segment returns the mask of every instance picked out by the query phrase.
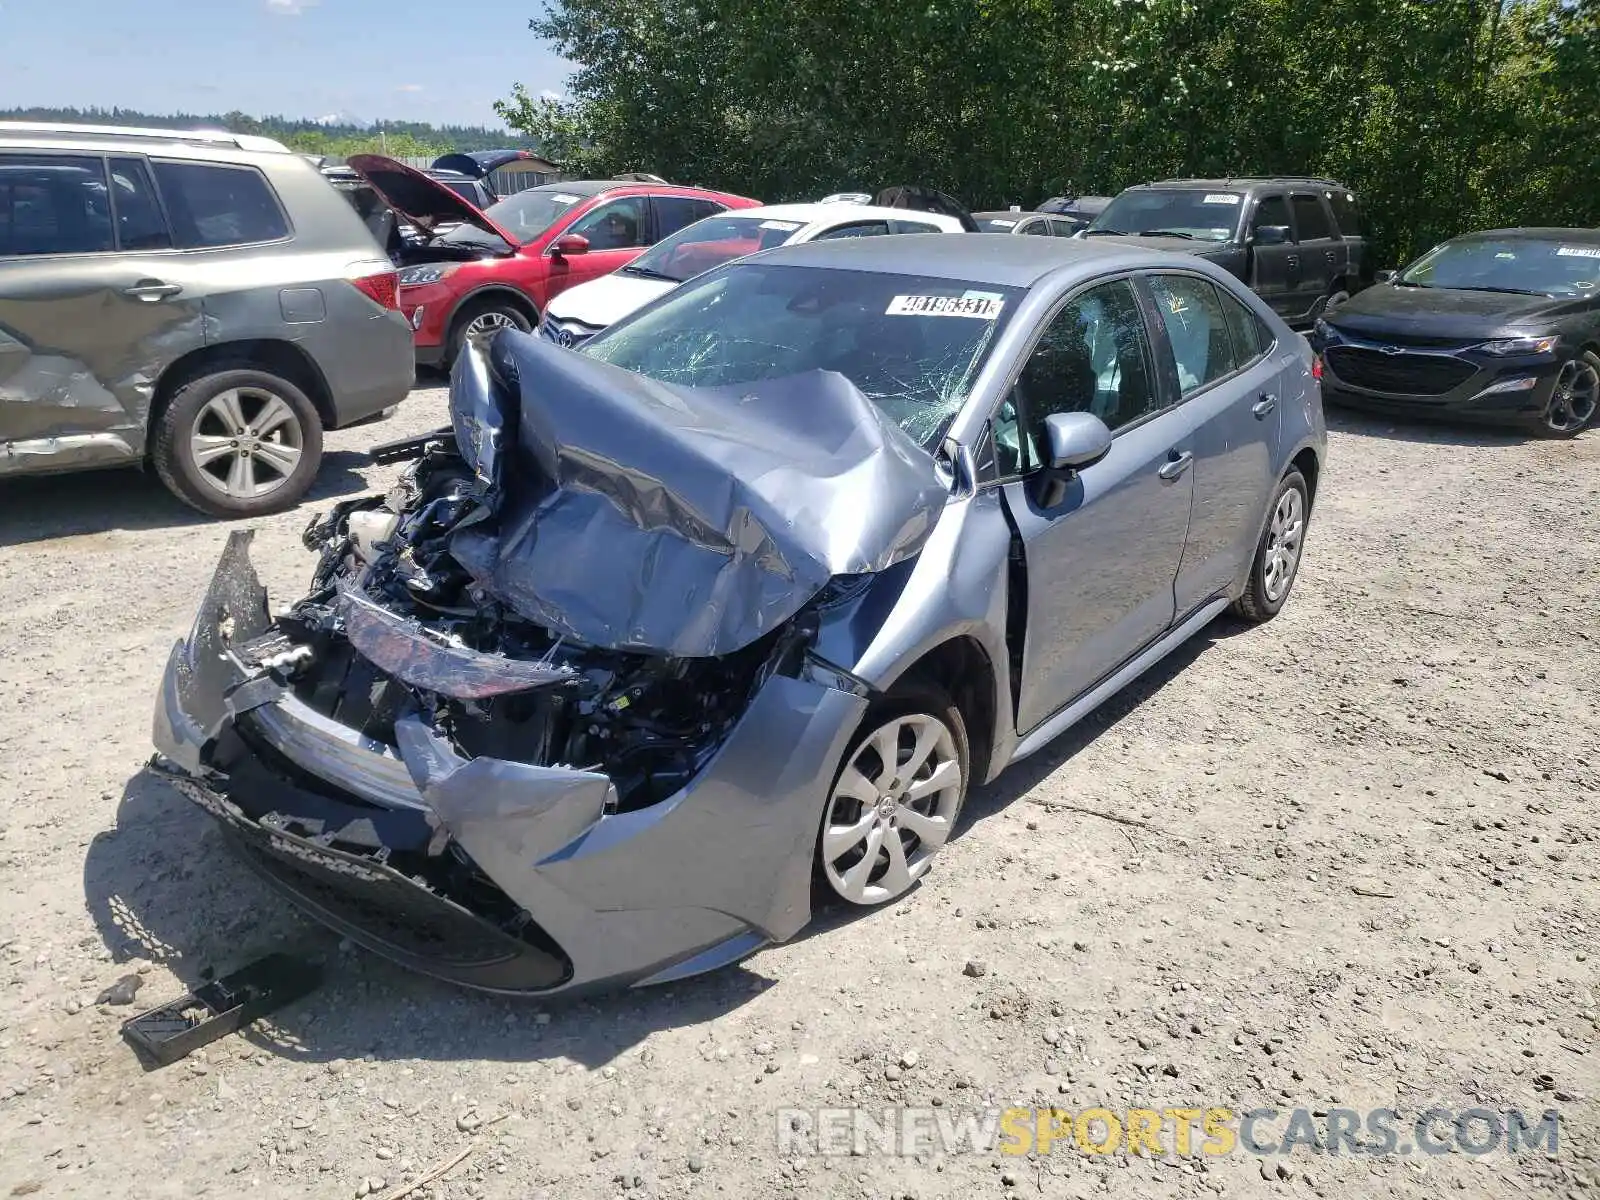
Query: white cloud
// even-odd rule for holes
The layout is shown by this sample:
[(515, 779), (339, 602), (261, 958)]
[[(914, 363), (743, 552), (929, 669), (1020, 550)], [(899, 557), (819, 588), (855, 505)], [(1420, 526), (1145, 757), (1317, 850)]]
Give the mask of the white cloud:
[(404, 93), (419, 93), (425, 90), (424, 85), (413, 83), (405, 83), (397, 86), (396, 91)]
[(297, 16), (316, 4), (319, 0), (265, 0), (267, 11), (273, 15), (286, 16)]

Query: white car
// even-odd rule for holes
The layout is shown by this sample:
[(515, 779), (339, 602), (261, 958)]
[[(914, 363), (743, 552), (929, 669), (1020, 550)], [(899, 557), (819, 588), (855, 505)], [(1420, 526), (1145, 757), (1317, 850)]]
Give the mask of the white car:
[(962, 223), (955, 217), (915, 210), (826, 201), (815, 203), (776, 205), (727, 211), (698, 221), (663, 240), (619, 270), (561, 292), (549, 304), (538, 329), (541, 336), (568, 347), (580, 345), (594, 334), (692, 277), (734, 259), (782, 245), (819, 240), (912, 233), (963, 232)]

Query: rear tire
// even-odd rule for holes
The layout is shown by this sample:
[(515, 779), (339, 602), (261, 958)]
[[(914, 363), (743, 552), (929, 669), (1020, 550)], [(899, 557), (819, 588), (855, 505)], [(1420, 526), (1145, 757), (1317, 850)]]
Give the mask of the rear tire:
[(1245, 590), (1232, 607), (1234, 612), (1248, 621), (1261, 623), (1276, 615), (1287, 600), (1298, 573), (1309, 514), (1309, 491), (1304, 477), (1297, 468), (1291, 468), (1281, 480), (1270, 507), (1268, 520), (1254, 556)]
[(1319, 319), (1334, 311), (1351, 298), (1351, 293), (1341, 284), (1336, 284), (1329, 294), (1323, 298), (1314, 314), (1314, 319)]
[(486, 297), (466, 304), (455, 318), (452, 325), (445, 367), (449, 369), (462, 351), (469, 337), (484, 335), (507, 328), (514, 328), (523, 332), (531, 332), (532, 322), (512, 301), (496, 297)]
[(291, 508), (306, 494), (318, 471), (322, 454), (322, 422), (314, 405), (300, 388), (280, 376), (254, 369), (228, 369), (205, 375), (179, 388), (151, 432), (151, 459), (160, 479), (174, 495), (198, 511), (223, 519), (250, 518)]

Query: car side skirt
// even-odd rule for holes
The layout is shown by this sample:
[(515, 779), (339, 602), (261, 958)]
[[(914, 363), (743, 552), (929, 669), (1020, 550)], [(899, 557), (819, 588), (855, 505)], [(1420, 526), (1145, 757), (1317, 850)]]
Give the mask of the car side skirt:
[(1043, 722), (1019, 741), (1009, 761), (1015, 763), (1040, 750), (1192, 637), (1224, 611), (1230, 602), (1225, 596), (1207, 602), (1184, 621), (1081, 696)]

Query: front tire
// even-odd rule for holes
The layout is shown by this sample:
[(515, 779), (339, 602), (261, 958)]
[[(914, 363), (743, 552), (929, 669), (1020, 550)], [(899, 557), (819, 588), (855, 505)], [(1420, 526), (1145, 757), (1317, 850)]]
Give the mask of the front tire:
[(494, 296), (467, 303), (453, 321), (445, 367), (449, 368), (456, 361), (470, 337), (487, 336), (508, 328), (530, 333), (532, 324), (524, 312), (509, 300)]
[(1309, 489), (1299, 469), (1291, 469), (1282, 479), (1274, 496), (1267, 525), (1258, 544), (1245, 589), (1233, 607), (1237, 614), (1252, 622), (1264, 622), (1277, 614), (1287, 600), (1298, 572), (1309, 513)]
[(151, 434), (151, 459), (160, 479), (178, 498), (201, 512), (223, 519), (249, 518), (288, 509), (302, 499), (318, 472), (322, 453), (322, 426), (316, 408), (300, 388), (280, 376), (253, 369), (233, 369), (206, 375), (178, 389)]
[(1582, 351), (1560, 367), (1547, 407), (1533, 427), (1540, 436), (1555, 439), (1572, 438), (1595, 423), (1597, 407), (1600, 403), (1600, 357), (1591, 351)]
[(967, 733), (960, 710), (941, 689), (919, 685), (892, 695), (867, 713), (835, 776), (817, 841), (816, 873), (832, 894), (857, 906), (874, 907), (893, 902), (907, 893), (925, 875), (950, 836), (965, 799), (970, 777), (970, 755)]

